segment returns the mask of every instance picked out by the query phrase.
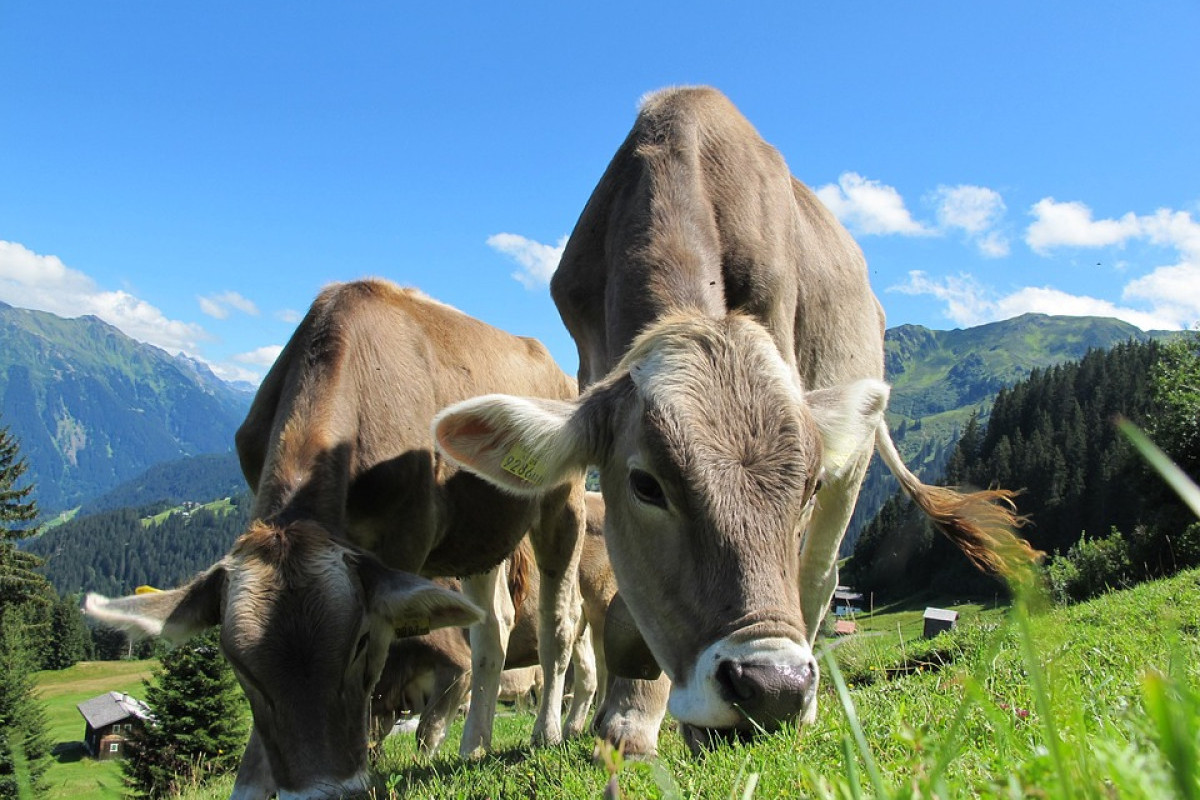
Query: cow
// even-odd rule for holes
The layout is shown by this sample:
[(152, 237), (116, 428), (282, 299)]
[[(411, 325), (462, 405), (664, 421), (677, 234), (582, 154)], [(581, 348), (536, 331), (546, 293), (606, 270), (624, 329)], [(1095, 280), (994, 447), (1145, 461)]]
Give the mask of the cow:
[[(563, 682), (577, 625), (577, 567), (584, 523), (582, 482), (557, 484), (536, 497), (501, 491), (435, 454), (430, 425), (437, 409), (476, 395), (504, 390), (567, 402), (576, 396), (575, 385), (536, 340), (510, 335), (418, 292), (376, 279), (330, 285), (320, 293), (261, 385), (235, 440), (242, 469), (254, 493), (253, 528), (229, 558), (174, 595), (177, 606), (159, 600), (89, 598), (87, 609), (103, 620), (177, 636), (220, 622), (222, 647), (250, 702), (253, 728), (234, 788), (234, 798), (311, 798), (339, 796), (366, 789), (369, 700), (397, 626), (407, 634), (472, 623), (472, 691), (477, 698), (494, 698), (474, 705), (459, 750), (468, 756), (490, 745), (494, 704), (511, 619), (504, 620), (499, 565), (528, 533), (540, 570), (539, 652), (547, 683), (533, 734), (536, 743), (560, 741)], [(464, 593), (444, 611), (429, 601), (429, 614), (398, 614), (390, 605), (374, 610), (377, 579), (361, 565), (377, 561), (392, 574), (463, 575)], [(485, 610), (483, 622), (475, 622), (475, 605)]]
[[(371, 701), (375, 730), (386, 735), (402, 712), (421, 714), (416, 733), (420, 753), (428, 755), (436, 752), (455, 713), (468, 701), (472, 652), (464, 630), (442, 629), (425, 635), (400, 639), (393, 643)], [(590, 622), (598, 614), (601, 620), (615, 590), (603, 544), (603, 505), (599, 495), (587, 495), (587, 529), (579, 565), (579, 583), (585, 614), (581, 612), (572, 654), (571, 703), (563, 724), (565, 737), (574, 737), (583, 732), (597, 687), (596, 664)], [(532, 693), (541, 694), (544, 680), (538, 661), (538, 610), (540, 602), (540, 578), (533, 566), (533, 552), (526, 538), (504, 565), (508, 592), (514, 610), (498, 700), (521, 700)], [(454, 589), (455, 581), (437, 579)]]
[[(682, 87), (651, 93), (580, 215), (552, 280), (551, 294), (579, 353), (579, 400), (551, 401), (502, 395), (474, 398), (441, 411), (435, 423), (438, 446), (448, 458), (513, 492), (536, 494), (596, 465), (607, 512), (605, 536), (620, 595), (613, 607), (653, 662), (639, 667), (610, 648), (605, 656), (629, 677), (650, 678), (660, 666), (666, 676), (608, 696), (597, 722), (606, 738), (625, 741), (628, 753), (654, 748), (669, 679), (669, 708), (693, 750), (715, 738), (736, 738), (814, 719), (819, 671), (812, 649), (837, 578), (836, 556), (872, 452), (876, 449), (909, 496), (978, 563), (999, 570), (1033, 556), (1012, 528), (1019, 524), (1011, 492), (995, 489), (970, 494), (924, 484), (903, 465), (883, 419), (890, 387), (883, 381), (884, 314), (868, 283), (865, 260), (854, 240), (722, 93), (707, 87)], [(538, 465), (535, 483), (503, 466), (513, 455)]]

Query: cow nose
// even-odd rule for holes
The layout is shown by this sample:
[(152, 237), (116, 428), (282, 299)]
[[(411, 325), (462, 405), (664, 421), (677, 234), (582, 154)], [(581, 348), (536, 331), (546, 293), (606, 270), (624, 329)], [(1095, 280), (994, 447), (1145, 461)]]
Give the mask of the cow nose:
[(750, 720), (768, 730), (777, 729), (783, 722), (797, 718), (812, 699), (816, 676), (816, 664), (811, 658), (798, 664), (774, 664), (723, 660), (717, 665), (716, 676), (723, 698), (740, 709)]

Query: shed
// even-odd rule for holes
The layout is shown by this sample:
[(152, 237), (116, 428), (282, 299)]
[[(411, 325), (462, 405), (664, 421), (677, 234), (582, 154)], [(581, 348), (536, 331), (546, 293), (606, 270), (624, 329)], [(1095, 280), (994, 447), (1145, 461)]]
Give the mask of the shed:
[(932, 638), (942, 632), (954, 629), (956, 626), (958, 615), (957, 611), (932, 607), (927, 607), (924, 613), (924, 638)]
[(84, 743), (91, 756), (101, 760), (122, 757), (125, 753), (126, 739), (135, 726), (142, 727), (150, 716), (148, 707), (141, 701), (126, 694), (111, 691), (76, 705), (85, 720), (86, 726)]
[(863, 598), (863, 594), (843, 585), (838, 585), (835, 589), (831, 602), (835, 616), (846, 616), (861, 613), (860, 603)]

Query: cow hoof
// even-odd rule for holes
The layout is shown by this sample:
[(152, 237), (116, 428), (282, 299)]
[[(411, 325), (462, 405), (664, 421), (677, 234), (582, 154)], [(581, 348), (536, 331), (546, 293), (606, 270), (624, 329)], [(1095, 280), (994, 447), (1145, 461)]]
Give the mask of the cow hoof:
[[(636, 760), (653, 758), (657, 753), (657, 728), (651, 735), (637, 727), (620, 720), (611, 720), (602, 729), (598, 728), (594, 731), (601, 741), (620, 751), (626, 759)], [(604, 762), (599, 756), (601, 745), (598, 741), (597, 749), (594, 755), (594, 761), (599, 764)]]

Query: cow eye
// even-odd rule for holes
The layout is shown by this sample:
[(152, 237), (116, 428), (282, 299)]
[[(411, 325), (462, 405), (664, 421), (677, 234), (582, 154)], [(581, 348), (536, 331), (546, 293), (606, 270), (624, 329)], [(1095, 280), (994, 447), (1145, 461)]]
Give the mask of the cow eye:
[(667, 505), (665, 494), (659, 482), (650, 474), (641, 470), (635, 469), (630, 472), (629, 481), (631, 490), (636, 498), (641, 502), (666, 509)]

